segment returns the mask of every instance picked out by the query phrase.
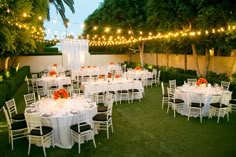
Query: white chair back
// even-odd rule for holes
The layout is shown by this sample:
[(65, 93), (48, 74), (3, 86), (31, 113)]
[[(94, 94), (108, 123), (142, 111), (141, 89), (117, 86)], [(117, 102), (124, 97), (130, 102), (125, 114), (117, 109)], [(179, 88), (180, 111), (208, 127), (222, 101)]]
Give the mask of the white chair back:
[(35, 102), (36, 102), (36, 100), (35, 93), (32, 93), (24, 95), (24, 97), (26, 108), (33, 107)]

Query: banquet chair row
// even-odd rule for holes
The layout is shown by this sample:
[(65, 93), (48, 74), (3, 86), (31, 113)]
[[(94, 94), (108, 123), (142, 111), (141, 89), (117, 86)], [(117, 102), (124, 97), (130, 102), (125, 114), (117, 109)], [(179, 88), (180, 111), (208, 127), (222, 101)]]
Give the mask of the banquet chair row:
[(175, 88), (171, 88), (167, 87), (168, 95), (168, 102), (167, 113), (168, 113), (170, 108), (172, 108), (172, 109), (174, 112), (174, 119), (176, 116), (176, 110), (181, 109), (185, 108), (184, 107), (184, 100), (177, 98), (176, 97), (175, 92)]
[(26, 107), (27, 108), (34, 107), (34, 103), (36, 102), (36, 98), (35, 93), (28, 93), (30, 94), (26, 94), (24, 95), (24, 99)]
[(122, 101), (126, 101), (129, 103), (133, 103), (134, 100), (139, 100), (141, 103), (142, 97), (143, 99), (144, 92), (135, 85), (137, 84), (133, 83), (129, 84), (129, 85), (121, 83), (114, 84), (116, 85), (109, 84), (105, 86), (102, 84), (96, 84), (89, 88), (89, 96), (90, 98), (95, 100), (95, 102), (100, 103), (104, 103), (105, 95), (106, 92), (112, 93), (115, 102), (117, 105), (117, 102), (122, 103)]
[(154, 83), (156, 85), (154, 86), (160, 85), (160, 77), (161, 71), (159, 70), (158, 72), (157, 69), (153, 69), (152, 73), (152, 77), (153, 78), (149, 78), (149, 81), (151, 79), (152, 81), (151, 86), (151, 88)]
[(230, 82), (225, 81), (221, 81), (221, 89), (225, 90), (229, 90)]
[(204, 96), (200, 93), (190, 93), (190, 100), (188, 106), (188, 116), (187, 120), (189, 121), (191, 114), (199, 114), (200, 119), (200, 123), (202, 123), (202, 108), (204, 107), (204, 103), (202, 101), (202, 96)]
[[(163, 81), (161, 84), (162, 88), (162, 109), (164, 106), (164, 104), (168, 104), (167, 113), (168, 113), (170, 106), (174, 111), (174, 116), (175, 118), (175, 113), (177, 109), (182, 110), (184, 107), (184, 100), (175, 97), (176, 80), (171, 80), (169, 84), (170, 87), (167, 88), (167, 94), (165, 93)], [(201, 124), (202, 122), (202, 108), (204, 105), (202, 102), (202, 95), (199, 93), (190, 93), (190, 100), (188, 106), (188, 116), (187, 120), (189, 121), (191, 115), (195, 113), (199, 114)], [(170, 88), (171, 87), (173, 88)]]
[(113, 104), (114, 100), (112, 95), (108, 94), (105, 104), (106, 106), (106, 110), (101, 111), (96, 114), (92, 119), (93, 119), (95, 129), (99, 131), (101, 130), (105, 130), (107, 133), (107, 139), (109, 139), (109, 133), (110, 127), (113, 134), (113, 129), (112, 114)]
[(30, 79), (26, 76), (25, 80), (27, 83), (28, 93), (34, 92), (34, 87), (33, 86), (32, 79)]
[(18, 113), (16, 105), (15, 100), (14, 98), (11, 99), (5, 102), (6, 106), (10, 119), (11, 123), (15, 122), (24, 121), (25, 121), (25, 117), (23, 113)]
[(12, 116), (11, 118), (8, 112), (3, 105), (3, 109), (7, 123), (8, 129), (8, 134), (9, 142), (11, 145), (11, 149), (14, 150), (14, 140), (24, 138), (28, 137), (27, 136), (27, 127), (26, 122), (25, 120), (17, 121), (16, 122), (11, 120)]
[(169, 80), (169, 88), (174, 89), (176, 89), (177, 85), (176, 84), (176, 80)]
[[(227, 121), (229, 121), (229, 113), (235, 110), (236, 108), (236, 101), (235, 99), (231, 99), (233, 93), (227, 90), (224, 90), (220, 96), (220, 98), (218, 102), (210, 103), (210, 108), (208, 114), (208, 118), (217, 117), (217, 123), (219, 123), (221, 116), (223, 119), (226, 115)], [(194, 115), (199, 116), (200, 120), (200, 123), (202, 123), (202, 118), (203, 118), (202, 114), (202, 110), (205, 105), (202, 101), (204, 96), (202, 93), (195, 92), (191, 92), (190, 94), (189, 92), (189, 100), (187, 106), (188, 111), (187, 116), (187, 118), (188, 122), (190, 118)], [(162, 89), (162, 109), (164, 105), (164, 104), (168, 104), (167, 110), (167, 114), (169, 112), (169, 108), (172, 108), (174, 112), (174, 118), (176, 115), (176, 110), (183, 110), (184, 108), (184, 100), (175, 97), (175, 90), (174, 86), (173, 88), (167, 87), (168, 94), (167, 98), (164, 91), (164, 86), (163, 82), (161, 83)]]
[(95, 130), (99, 131), (104, 130), (107, 132), (107, 139), (109, 139), (109, 133), (110, 127), (112, 132), (113, 132), (112, 113), (113, 104), (114, 100), (113, 98), (113, 94), (107, 92), (104, 104), (104, 106), (98, 106), (97, 108), (98, 112), (92, 119), (92, 121), (90, 120), (89, 115), (88, 113), (81, 113), (78, 115), (78, 123), (70, 127), (73, 143), (74, 142), (78, 143), (78, 153), (80, 153), (81, 138), (85, 136), (92, 140), (95, 148), (96, 148), (96, 144), (94, 136), (94, 132)]
[(188, 78), (187, 81), (188, 84), (191, 85), (196, 85), (197, 81), (197, 79), (193, 78)]
[(217, 118), (217, 122), (218, 124), (221, 116), (222, 118), (226, 116), (227, 116), (227, 121), (229, 121), (230, 104), (230, 100), (232, 95), (232, 92), (228, 91), (223, 91), (225, 92), (222, 92), (221, 98), (219, 102), (213, 103), (210, 104), (209, 116), (207, 117), (212, 118), (214, 116), (218, 117)]
[(45, 151), (46, 146), (44, 146), (48, 143), (54, 147), (54, 143), (53, 136), (54, 132), (53, 128), (47, 126), (43, 126), (41, 120), (41, 118), (39, 114), (32, 116), (31, 116), (27, 114), (26, 116), (27, 130), (28, 131), (27, 134), (29, 144), (28, 145), (28, 155), (30, 155), (31, 145), (36, 142), (39, 142), (43, 149), (44, 156), (46, 157), (46, 149)]
[(229, 102), (230, 112), (236, 112), (236, 99), (231, 99)]
[(167, 91), (165, 91), (164, 83), (162, 82), (161, 81), (162, 95), (162, 110), (165, 104), (168, 104), (169, 100), (168, 98), (168, 94)]
[(89, 113), (87, 112), (81, 112), (81, 113), (77, 115), (77, 124), (70, 126), (72, 141), (78, 143), (78, 153), (80, 153), (81, 138), (84, 137), (89, 137), (93, 142), (95, 149), (96, 147), (96, 142), (95, 144), (94, 134), (93, 125), (89, 117)]

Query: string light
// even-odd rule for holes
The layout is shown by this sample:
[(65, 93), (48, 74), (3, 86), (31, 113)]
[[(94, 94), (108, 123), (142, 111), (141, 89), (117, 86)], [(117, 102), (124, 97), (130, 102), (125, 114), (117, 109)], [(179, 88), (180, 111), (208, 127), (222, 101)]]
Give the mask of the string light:
[[(103, 29), (106, 34), (107, 35), (103, 35), (99, 36), (96, 34), (95, 35), (89, 34), (85, 35), (85, 38), (88, 39), (91, 37), (92, 40), (89, 41), (90, 46), (97, 46), (116, 45), (120, 45), (134, 43), (142, 41), (154, 40), (166, 38), (187, 37), (185, 36), (193, 37), (202, 35), (206, 35), (225, 32), (226, 30), (230, 31), (236, 29), (236, 26), (233, 26), (229, 25), (226, 27), (216, 28), (210, 29), (212, 30), (198, 31), (192, 31), (190, 32), (186, 31), (170, 32), (163, 34), (162, 34), (158, 32), (155, 36), (155, 33), (149, 32), (146, 33), (142, 31), (138, 31), (136, 37), (134, 32), (130, 30), (126, 31), (121, 29), (116, 29), (117, 37), (109, 35), (109, 32), (112, 32), (110, 27), (106, 27)], [(42, 27), (37, 27), (37, 28), (28, 23), (24, 23), (19, 21), (15, 22), (12, 20), (7, 21), (9, 25), (14, 25), (20, 29), (24, 29), (31, 33), (33, 38), (42, 40), (43, 36), (44, 38), (45, 33), (49, 34), (51, 34), (51, 30), (47, 30), (44, 34), (44, 30), (45, 31)], [(123, 32), (128, 32), (128, 37), (121, 36), (119, 35)], [(94, 26), (91, 30), (96, 31), (98, 30), (98, 26)], [(54, 24), (58, 22), (56, 21), (61, 21), (63, 20), (52, 19)], [(21, 14), (25, 18), (30, 16), (25, 13)], [(38, 16), (39, 21), (43, 20), (43, 16)], [(71, 24), (69, 23), (75, 24), (75, 22), (69, 22), (65, 25), (69, 26)], [(85, 26), (83, 23), (81, 26), (83, 29)], [(70, 35), (74, 35), (74, 32), (71, 32)], [(9, 8), (5, 11), (10, 12)], [(56, 35), (58, 34), (57, 32)]]
[[(102, 35), (102, 37), (97, 36), (99, 35), (94, 35), (92, 39), (89, 43), (91, 47), (92, 46), (98, 46), (117, 45), (121, 45), (125, 44), (136, 43), (142, 41), (155, 40), (165, 38), (175, 38), (180, 36), (185, 37), (187, 36), (192, 37), (204, 35), (208, 36), (211, 32), (213, 34), (218, 33), (222, 33), (226, 31), (227, 30), (232, 30), (236, 29), (236, 26), (233, 26), (229, 25), (225, 28), (222, 27), (218, 29), (214, 28), (210, 30), (212, 31), (207, 30), (203, 31), (190, 31), (192, 32), (185, 31), (187, 32), (181, 31), (177, 32), (173, 33), (174, 32), (169, 32), (165, 34), (158, 33), (155, 35), (154, 36), (152, 32), (148, 32), (145, 36), (145, 33), (141, 31), (137, 32), (139, 36), (135, 37), (134, 36), (130, 36), (126, 38), (124, 36), (108, 37)], [(128, 35), (131, 35), (131, 31), (129, 29), (128, 31)], [(120, 29), (116, 29), (118, 33), (118, 30), (123, 31)], [(103, 39), (102, 41), (100, 40)]]

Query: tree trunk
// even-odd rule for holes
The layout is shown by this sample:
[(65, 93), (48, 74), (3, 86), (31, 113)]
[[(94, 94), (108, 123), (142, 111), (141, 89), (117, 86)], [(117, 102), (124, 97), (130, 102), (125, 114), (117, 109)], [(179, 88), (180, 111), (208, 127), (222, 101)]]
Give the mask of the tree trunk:
[(166, 61), (167, 65), (166, 63), (167, 70), (169, 67), (169, 56), (170, 50), (167, 50), (166, 53), (166, 57), (167, 57)]
[(185, 51), (184, 54), (184, 69), (187, 70), (187, 55)]
[(141, 67), (145, 66), (144, 65), (143, 57), (144, 49), (144, 42), (141, 42), (138, 46), (140, 54), (140, 59)]
[(231, 80), (232, 80), (232, 76), (231, 76), (234, 72), (235, 74), (236, 62), (236, 52), (234, 49), (233, 54), (234, 52), (233, 59), (233, 63), (230, 70), (229, 71), (228, 75)]
[(205, 51), (205, 66), (206, 64), (204, 74), (203, 76), (207, 76), (209, 68), (210, 62), (210, 58), (209, 49), (206, 48)]
[(8, 64), (10, 57), (7, 57), (5, 60), (5, 68), (4, 66), (6, 72), (7, 70), (8, 72), (8, 65), (10, 64)]
[(158, 54), (160, 53), (156, 53), (156, 64), (158, 68), (159, 66), (159, 58), (158, 60), (159, 56)]
[(196, 63), (196, 69), (197, 75), (199, 78), (200, 74), (201, 76), (199, 68), (198, 59), (196, 48), (195, 44), (191, 44), (193, 54), (195, 65)]

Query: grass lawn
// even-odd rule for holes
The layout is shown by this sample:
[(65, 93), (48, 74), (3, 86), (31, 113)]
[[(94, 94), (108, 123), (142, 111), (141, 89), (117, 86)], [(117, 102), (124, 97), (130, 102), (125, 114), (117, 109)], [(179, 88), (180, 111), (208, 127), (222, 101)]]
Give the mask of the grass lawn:
[[(173, 110), (166, 114), (166, 105), (164, 109), (161, 108), (161, 87), (154, 87), (150, 88), (145, 88), (145, 99), (141, 102), (136, 101), (132, 104), (124, 103), (116, 105), (114, 103), (113, 114), (114, 133), (110, 135), (110, 140), (107, 139), (105, 131), (101, 131), (95, 137), (97, 148), (94, 148), (92, 141), (87, 142), (81, 145), (81, 154), (78, 154), (78, 146), (76, 143), (71, 149), (51, 148), (46, 149), (47, 155), (49, 157), (72, 157), (76, 156), (87, 157), (191, 157), (236, 157), (236, 112), (230, 114), (230, 120), (228, 123), (226, 119), (227, 118), (221, 119), (219, 125), (216, 118), (210, 119), (204, 117), (201, 125), (198, 118), (190, 118), (189, 122), (187, 121), (187, 117), (177, 114), (176, 118), (173, 117)], [(4, 113), (0, 111), (0, 156), (5, 157), (27, 157), (28, 141), (25, 139), (14, 140), (14, 151), (11, 150), (11, 146), (8, 142), (8, 135)], [(23, 94), (27, 93), (26, 83), (24, 83), (18, 90), (15, 96), (18, 111), (23, 112), (25, 104), (24, 103)], [(31, 150), (31, 156), (36, 157), (43, 157), (43, 148), (32, 145)]]

